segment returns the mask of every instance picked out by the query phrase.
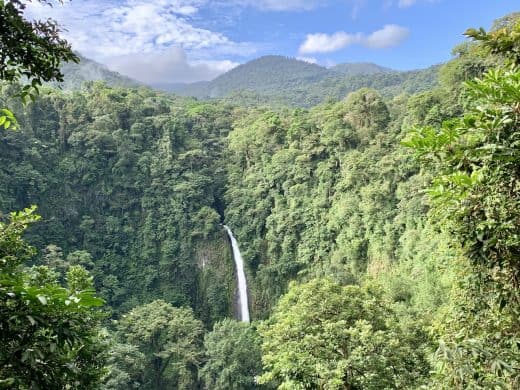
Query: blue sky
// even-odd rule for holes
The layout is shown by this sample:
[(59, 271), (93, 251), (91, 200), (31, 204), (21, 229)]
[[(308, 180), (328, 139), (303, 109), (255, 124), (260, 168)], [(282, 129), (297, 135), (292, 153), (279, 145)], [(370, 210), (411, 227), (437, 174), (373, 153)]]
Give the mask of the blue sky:
[(465, 38), (461, 35), (467, 27), (489, 27), (494, 19), (519, 10), (520, 2), (515, 0), (149, 0), (75, 0), (50, 8), (35, 2), (30, 4), (27, 11), (30, 17), (37, 18), (53, 17), (67, 29), (64, 35), (80, 53), (124, 74), (147, 83), (188, 82), (211, 79), (241, 63), (263, 55), (276, 54), (299, 58), (325, 66), (346, 62), (370, 62), (400, 70), (421, 68), (448, 60), (453, 47)]

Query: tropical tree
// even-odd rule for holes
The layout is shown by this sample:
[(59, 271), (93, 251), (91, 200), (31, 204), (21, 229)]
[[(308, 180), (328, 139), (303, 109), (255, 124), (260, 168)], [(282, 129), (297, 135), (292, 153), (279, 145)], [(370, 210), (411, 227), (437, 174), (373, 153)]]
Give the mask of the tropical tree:
[(369, 389), (418, 387), (428, 370), (424, 347), (414, 335), (402, 332), (396, 322), (395, 314), (387, 307), (379, 294), (368, 289), (356, 286), (342, 286), (326, 279), (316, 279), (304, 284), (291, 283), (289, 290), (280, 300), (272, 316), (258, 328), (263, 340), (262, 347), (264, 372), (259, 382), (274, 384), (280, 389)]
[(185, 308), (177, 308), (162, 300), (156, 300), (148, 304), (137, 307), (122, 317), (118, 325), (118, 329), (122, 338), (129, 344), (136, 345), (145, 356), (146, 362), (146, 377), (145, 381), (147, 388), (156, 389), (167, 389), (171, 388), (184, 389), (192, 389), (196, 384), (196, 372), (202, 360), (202, 344), (203, 326), (201, 322), (195, 318), (191, 309)]
[[(60, 29), (57, 23), (52, 19), (32, 21), (25, 18), (24, 13), (27, 2), (18, 0), (0, 0), (0, 18), (2, 22), (0, 26), (0, 79), (12, 83), (21, 81), (25, 83), (19, 95), (23, 99), (29, 97), (34, 100), (43, 82), (54, 81), (63, 81), (63, 75), (60, 69), (61, 61), (71, 61), (78, 62), (79, 58), (72, 51), (67, 41), (60, 37)], [(16, 119), (10, 110), (3, 107), (0, 111), (0, 127), (9, 128), (16, 128), (17, 124)], [(37, 0), (43, 4), (52, 5), (52, 1), (46, 0)]]
[(23, 263), (35, 256), (35, 250), (22, 239), (22, 234), (30, 224), (37, 221), (39, 217), (34, 214), (34, 208), (11, 214), (9, 223), (0, 222), (0, 387), (15, 389), (38, 388), (78, 388), (93, 389), (98, 388), (104, 365), (103, 345), (98, 338), (98, 325), (101, 318), (94, 309), (103, 304), (102, 300), (95, 297), (92, 289), (91, 280), (85, 270), (79, 268), (71, 270), (68, 275), (69, 287), (61, 287), (53, 275), (46, 266), (28, 271), (23, 268)]
[(142, 388), (144, 382), (146, 362), (146, 358), (136, 345), (124, 344), (113, 342), (107, 354), (107, 371), (103, 379), (103, 388), (106, 390), (122, 390)]
[[(67, 41), (60, 37), (60, 29), (56, 21), (49, 19), (45, 21), (38, 20), (34, 21), (29, 20), (24, 17), (24, 11), (26, 7), (26, 1), (14, 0), (7, 1), (0, 0), (0, 18), (2, 22), (0, 29), (0, 79), (15, 83), (25, 77), (29, 82), (23, 90), (23, 96), (30, 94), (31, 90), (37, 93), (43, 82), (54, 81), (63, 81), (63, 75), (60, 69), (61, 61), (76, 61), (80, 60), (72, 51)], [(47, 0), (38, 0), (43, 4), (52, 4)]]
[(481, 49), (495, 57), (496, 66), (484, 73), (482, 77), (466, 82), (467, 108), (463, 116), (444, 122), (441, 128), (428, 127), (413, 129), (404, 144), (415, 149), (416, 154), (436, 173), (429, 191), (435, 207), (435, 217), (441, 220), (460, 248), (463, 257), (454, 265), (462, 276), (458, 288), (454, 291), (453, 306), (435, 327), (441, 340), (437, 355), (438, 369), (435, 379), (436, 387), (449, 388), (518, 388), (520, 381), (519, 367), (520, 361), (520, 226), (518, 222), (520, 214), (520, 175), (518, 169), (520, 162), (520, 21), (516, 14), (496, 25), (498, 29), (488, 32), (482, 30), (469, 30), (465, 33), (479, 42)]
[(261, 359), (260, 338), (252, 326), (247, 323), (227, 319), (215, 324), (213, 331), (206, 334), (204, 341), (206, 363), (199, 372), (199, 376), (207, 389), (218, 390), (245, 390), (260, 387), (254, 381), (261, 371)]

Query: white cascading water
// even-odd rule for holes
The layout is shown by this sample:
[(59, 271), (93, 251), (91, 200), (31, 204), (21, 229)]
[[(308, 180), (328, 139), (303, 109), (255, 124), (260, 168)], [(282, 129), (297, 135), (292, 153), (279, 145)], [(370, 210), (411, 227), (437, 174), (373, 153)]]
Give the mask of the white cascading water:
[(240, 313), (241, 321), (246, 322), (250, 322), (249, 310), (248, 305), (247, 284), (245, 275), (244, 270), (244, 265), (242, 256), (239, 249), (238, 244), (232, 233), (231, 229), (227, 226), (223, 225), (230, 239), (232, 247), (233, 252), (233, 256), (236, 268), (237, 273), (239, 296), (239, 301)]

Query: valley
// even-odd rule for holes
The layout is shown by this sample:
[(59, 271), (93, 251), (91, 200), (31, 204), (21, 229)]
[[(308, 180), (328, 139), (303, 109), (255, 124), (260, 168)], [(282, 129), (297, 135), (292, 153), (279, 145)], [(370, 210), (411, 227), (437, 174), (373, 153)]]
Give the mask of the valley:
[[(13, 389), (353, 389), (517, 389), (520, 384), (519, 142), (520, 100), (520, 17), (517, 12), (497, 20), (491, 30), (466, 30), (466, 41), (457, 47), (450, 62), (404, 73), (371, 63), (347, 63), (326, 67), (283, 56), (269, 54), (240, 65), (210, 81), (147, 86), (83, 57), (54, 69), (65, 78), (42, 76), (43, 83), (24, 84), (35, 68), (0, 76), (0, 184), (0, 388)], [(10, 10), (0, 0), (0, 12)]]

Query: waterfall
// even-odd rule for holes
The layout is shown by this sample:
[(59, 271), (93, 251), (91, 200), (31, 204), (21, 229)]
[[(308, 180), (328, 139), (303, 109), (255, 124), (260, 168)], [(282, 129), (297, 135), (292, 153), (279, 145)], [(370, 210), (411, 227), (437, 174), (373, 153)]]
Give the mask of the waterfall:
[(250, 322), (248, 303), (247, 288), (246, 276), (245, 278), (243, 259), (239, 249), (238, 244), (231, 230), (227, 225), (223, 225), (230, 239), (232, 247), (233, 252), (233, 256), (236, 268), (238, 283), (239, 297), (240, 319), (244, 322)]

